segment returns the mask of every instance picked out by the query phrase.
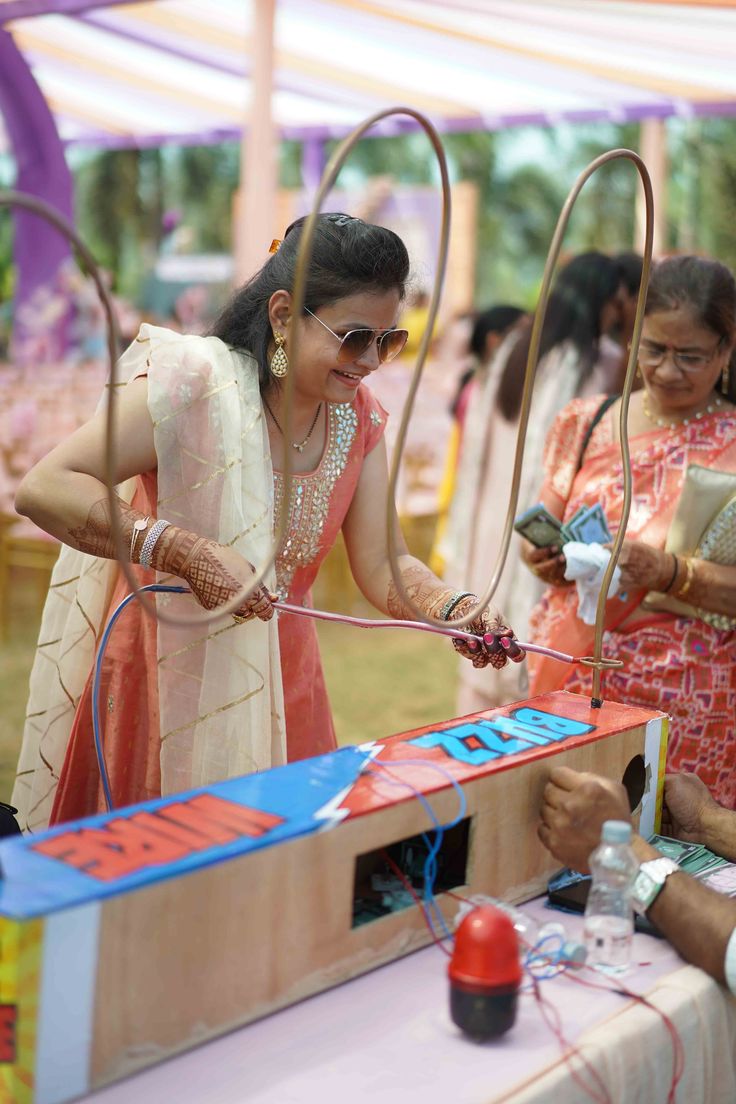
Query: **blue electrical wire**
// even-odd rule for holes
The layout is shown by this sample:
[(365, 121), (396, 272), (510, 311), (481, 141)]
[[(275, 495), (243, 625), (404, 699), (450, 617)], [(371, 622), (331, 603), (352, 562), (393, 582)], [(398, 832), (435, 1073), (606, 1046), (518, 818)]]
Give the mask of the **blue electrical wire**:
[[(120, 603), (112, 615), (101, 638), (95, 662), (92, 686), (92, 717), (94, 744), (107, 810), (111, 812), (114, 808), (107, 769), (104, 756), (99, 711), (99, 697), (102, 662), (111, 632), (119, 616), (136, 596), (133, 592)], [(180, 593), (190, 593), (187, 587), (159, 584), (150, 584), (141, 587), (139, 592)]]
[[(434, 885), (437, 873), (437, 856), (442, 844), (445, 832), (457, 826), (465, 818), (467, 811), (467, 802), (465, 793), (458, 781), (439, 764), (429, 760), (395, 760), (390, 763), (383, 763), (378, 759), (373, 759), (370, 763), (383, 768), (385, 780), (391, 784), (403, 786), (410, 790), (424, 808), (435, 829), (434, 838), (431, 842), (426, 833), (422, 833), (422, 838), (428, 849), (423, 868), (424, 886), (423, 893), (424, 899), (423, 906), (429, 929), (434, 932), (433, 910), (446, 939), (453, 939), (434, 895)], [(443, 825), (439, 821), (426, 796), (409, 782), (403, 779), (390, 777), (390, 770), (399, 766), (419, 766), (434, 769), (449, 781), (459, 795), (459, 807), (458, 812), (453, 820)]]

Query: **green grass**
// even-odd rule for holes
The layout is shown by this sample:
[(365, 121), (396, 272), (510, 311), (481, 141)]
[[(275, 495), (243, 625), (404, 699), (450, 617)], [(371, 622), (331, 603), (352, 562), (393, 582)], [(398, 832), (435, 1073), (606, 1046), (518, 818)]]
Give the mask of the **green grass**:
[[(324, 668), (339, 744), (361, 742), (403, 731), (453, 716), (456, 685), (456, 656), (448, 641), (432, 635), (406, 630), (366, 630), (335, 624), (319, 623), (318, 630)], [(40, 621), (40, 606), (35, 581), (19, 575), (13, 579), (10, 596), (8, 638), (0, 643), (0, 800), (9, 801), (21, 739), (28, 689), (28, 682)], [(315, 605), (373, 616), (378, 615), (355, 597), (338, 550), (315, 593)]]
[(449, 642), (438, 637), (407, 630), (365, 630), (324, 623), (318, 630), (325, 674), (339, 744), (356, 743), (419, 727), (434, 721), (453, 717), (456, 686), (456, 655)]

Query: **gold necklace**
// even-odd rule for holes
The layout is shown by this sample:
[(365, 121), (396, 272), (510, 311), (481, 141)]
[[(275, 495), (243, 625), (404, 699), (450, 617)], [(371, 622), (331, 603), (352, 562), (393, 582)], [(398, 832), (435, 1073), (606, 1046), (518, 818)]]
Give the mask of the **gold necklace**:
[(724, 405), (721, 399), (717, 397), (703, 409), (695, 414), (681, 420), (672, 422), (655, 416), (652, 412), (648, 405), (648, 400), (646, 394), (642, 397), (642, 409), (647, 419), (653, 424), (661, 428), (668, 428), (673, 430), (680, 426), (688, 426), (691, 422), (696, 421), (713, 412)]
[[(305, 438), (300, 442), (290, 442), (293, 449), (302, 453), (310, 440), (316, 426), (319, 415), (321, 411), (322, 403), (320, 402), (309, 430)], [(274, 423), (279, 433), (284, 437), (284, 433), (267, 400), (264, 394), (262, 396), (264, 404)]]

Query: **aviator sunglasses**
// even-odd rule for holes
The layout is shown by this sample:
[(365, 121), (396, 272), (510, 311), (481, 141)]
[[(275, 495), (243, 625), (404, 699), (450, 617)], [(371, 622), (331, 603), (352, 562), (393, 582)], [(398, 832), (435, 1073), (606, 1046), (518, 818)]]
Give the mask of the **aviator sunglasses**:
[(376, 339), (379, 364), (383, 364), (392, 360), (402, 352), (408, 339), (408, 331), (404, 329), (392, 329), (385, 331), (363, 328), (352, 330), (342, 336), (335, 332), (315, 314), (305, 306), (304, 311), (316, 320), (340, 342), (336, 358), (337, 364), (347, 364), (356, 362), (369, 348)]

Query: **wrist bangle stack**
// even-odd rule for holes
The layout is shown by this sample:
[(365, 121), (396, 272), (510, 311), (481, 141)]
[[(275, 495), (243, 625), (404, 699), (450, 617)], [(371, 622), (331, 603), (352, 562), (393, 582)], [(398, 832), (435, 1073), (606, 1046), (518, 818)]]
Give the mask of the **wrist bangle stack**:
[(145, 538), (139, 554), (138, 563), (145, 568), (152, 568), (152, 555), (156, 544), (165, 530), (171, 523), (162, 519), (158, 519), (151, 527)]
[(684, 583), (675, 592), (677, 598), (683, 599), (688, 593), (692, 584), (694, 571), (693, 562), (691, 557), (685, 557), (686, 577)]
[(449, 620), (450, 615), (460, 603), (460, 602), (469, 597), (478, 600), (476, 595), (471, 592), (454, 592), (447, 600), (442, 607), (438, 615), (439, 619), (445, 621)]
[(678, 573), (679, 567), (679, 562), (678, 558), (674, 553), (670, 553), (673, 560), (673, 568), (671, 577), (667, 585), (663, 588), (662, 593), (669, 593), (674, 583)]

